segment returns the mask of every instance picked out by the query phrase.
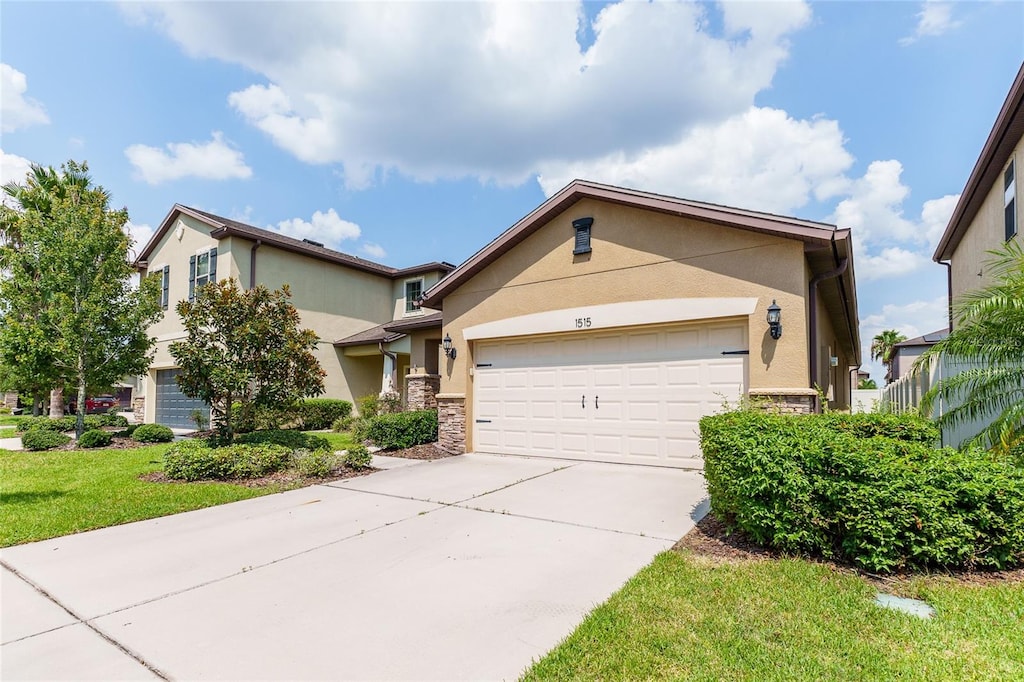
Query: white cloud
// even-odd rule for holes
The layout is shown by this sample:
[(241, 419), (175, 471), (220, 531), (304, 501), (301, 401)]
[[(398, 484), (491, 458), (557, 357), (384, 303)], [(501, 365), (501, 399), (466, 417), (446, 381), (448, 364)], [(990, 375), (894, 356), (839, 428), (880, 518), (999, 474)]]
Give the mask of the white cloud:
[(342, 219), (332, 207), (326, 213), (319, 211), (314, 212), (310, 222), (299, 218), (294, 218), (279, 222), (276, 227), (272, 226), (268, 228), (279, 233), (298, 239), (309, 239), (322, 243), (329, 248), (338, 249), (344, 240), (360, 238), (361, 230), (357, 224)]
[[(595, 41), (584, 50), (576, 40), (584, 15), (581, 3), (412, 3), (399, 5), (355, 3), (171, 3), (132, 9), (133, 16), (145, 15), (195, 57), (212, 57), (245, 66), (263, 78), (228, 97), (229, 104), (282, 148), (309, 163), (340, 163), (346, 185), (359, 187), (392, 170), (420, 181), (467, 176), (500, 183), (520, 183), (531, 178), (545, 164), (622, 153), (626, 158), (683, 137), (694, 128), (746, 113), (758, 92), (768, 88), (780, 63), (788, 56), (788, 37), (809, 23), (811, 9), (804, 3), (614, 3), (603, 8), (589, 27)], [(723, 21), (711, 21), (714, 12), (721, 12)]]
[(9, 154), (0, 149), (0, 185), (4, 185), (12, 181), (21, 184), (25, 183), (26, 175), (30, 170), (32, 162), (28, 159), (14, 154)]
[(543, 164), (538, 181), (548, 197), (576, 177), (707, 201), (778, 213), (790, 213), (803, 206), (813, 197), (823, 199), (833, 195), (846, 184), (843, 174), (854, 162), (844, 147), (844, 138), (837, 122), (823, 118), (797, 121), (778, 109), (752, 107), (743, 113), (716, 124), (698, 125), (673, 143), (646, 149), (633, 155), (617, 152), (597, 159), (569, 162), (554, 161)]
[(188, 177), (194, 177), (211, 180), (244, 179), (251, 177), (252, 171), (245, 163), (243, 154), (224, 141), (222, 133), (214, 132), (210, 142), (168, 143), (165, 150), (140, 144), (134, 144), (125, 149), (125, 155), (135, 168), (137, 177), (152, 185)]
[(30, 97), (25, 96), (27, 89), (27, 79), (25, 75), (7, 64), (0, 63), (0, 119), (2, 132), (7, 133), (33, 125), (49, 123), (49, 118), (42, 104)]
[(933, 250), (947, 227), (950, 218), (960, 198), (959, 194), (946, 195), (938, 199), (926, 201), (923, 205), (922, 210), (921, 221), (925, 236), (930, 249)]
[(921, 253), (898, 247), (884, 247), (877, 255), (872, 255), (868, 252), (860, 253), (856, 255), (856, 276), (859, 281), (868, 281), (905, 275), (921, 269), (930, 264), (929, 258)]
[(383, 247), (376, 243), (366, 242), (361, 247), (361, 251), (366, 255), (372, 258), (380, 260), (386, 258), (387, 253)]
[(907, 46), (924, 37), (935, 37), (943, 35), (961, 26), (962, 22), (952, 17), (953, 3), (929, 0), (921, 4), (921, 9), (917, 14), (918, 22), (912, 34), (899, 40), (900, 45)]
[(134, 260), (146, 245), (154, 233), (154, 228), (148, 224), (140, 223), (134, 223), (129, 220), (125, 226), (126, 231), (132, 240), (132, 244), (129, 250), (130, 259)]
[(904, 304), (883, 304), (881, 311), (863, 317), (860, 322), (860, 328), (862, 348), (862, 359), (874, 379), (881, 385), (885, 374), (881, 364), (871, 359), (870, 348), (872, 339), (883, 330), (895, 329), (908, 338), (912, 338), (948, 327), (948, 311), (946, 295), (931, 299), (914, 301)]
[(899, 161), (892, 160), (872, 162), (862, 178), (853, 181), (848, 189), (849, 197), (838, 204), (833, 216), (834, 222), (843, 227), (851, 228), (864, 241), (886, 238), (898, 241), (915, 240), (921, 235), (918, 226), (903, 217), (903, 203), (911, 191), (900, 180), (903, 168)]

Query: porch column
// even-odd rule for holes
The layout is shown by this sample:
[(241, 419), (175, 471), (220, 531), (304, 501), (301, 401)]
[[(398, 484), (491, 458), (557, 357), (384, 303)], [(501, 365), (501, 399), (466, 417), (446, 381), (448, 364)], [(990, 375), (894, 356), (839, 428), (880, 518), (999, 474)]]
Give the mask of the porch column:
[(396, 358), (392, 355), (388, 353), (383, 353), (383, 369), (381, 389), (380, 395), (382, 396), (396, 392), (394, 377), (396, 370)]

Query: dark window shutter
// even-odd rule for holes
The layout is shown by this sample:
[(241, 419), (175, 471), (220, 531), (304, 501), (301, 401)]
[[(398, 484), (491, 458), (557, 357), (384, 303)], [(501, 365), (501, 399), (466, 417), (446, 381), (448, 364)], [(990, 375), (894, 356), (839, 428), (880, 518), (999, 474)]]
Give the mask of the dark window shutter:
[(190, 258), (189, 271), (189, 301), (193, 301), (195, 297), (196, 262), (196, 256), (192, 255)]
[(1009, 240), (1017, 233), (1016, 224), (1015, 199), (1011, 199), (1006, 205), (1004, 214), (1005, 228), (1005, 240)]
[(209, 256), (209, 283), (216, 282), (217, 278), (216, 272), (217, 268), (217, 247), (210, 249)]
[(579, 219), (573, 221), (573, 227), (575, 231), (575, 238), (573, 255), (578, 255), (591, 252), (591, 227), (593, 223), (593, 218), (588, 217)]
[(162, 294), (161, 303), (164, 310), (168, 309), (169, 301), (169, 265), (165, 265), (163, 269)]

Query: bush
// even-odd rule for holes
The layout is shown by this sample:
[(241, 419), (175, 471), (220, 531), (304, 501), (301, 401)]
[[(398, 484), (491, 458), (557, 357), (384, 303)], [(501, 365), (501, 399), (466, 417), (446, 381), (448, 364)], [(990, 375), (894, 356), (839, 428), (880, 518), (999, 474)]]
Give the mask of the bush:
[(213, 449), (203, 441), (196, 439), (179, 442), (171, 447), (164, 457), (164, 471), (171, 478), (190, 481), (257, 478), (284, 469), (291, 459), (292, 452), (289, 448), (272, 444), (237, 444)]
[(93, 429), (84, 432), (78, 439), (77, 447), (86, 448), (93, 448), (109, 446), (113, 439), (111, 434), (105, 431), (97, 429)]
[(383, 449), (388, 450), (406, 448), (425, 443), (431, 443), (437, 441), (438, 423), (437, 410), (423, 410), (379, 415), (367, 420), (365, 424), (365, 437)]
[(293, 465), (298, 473), (304, 476), (322, 478), (330, 475), (340, 462), (338, 457), (332, 450), (311, 450), (301, 449), (294, 451), (292, 457)]
[[(43, 430), (59, 432), (75, 431), (77, 418), (73, 415), (67, 415), (59, 418), (50, 418), (45, 416), (29, 417), (20, 417), (17, 422), (17, 429), (22, 432), (33, 430)], [(87, 430), (99, 429), (103, 427), (126, 427), (128, 423), (127, 419), (121, 416), (108, 414), (98, 414), (94, 415), (85, 415), (84, 424)]]
[(380, 410), (380, 406), (379, 399), (377, 394), (371, 394), (358, 399), (359, 412), (359, 416), (365, 419), (371, 418), (377, 416)]
[(330, 429), (334, 432), (346, 432), (351, 431), (356, 420), (356, 417), (349, 415), (348, 416), (340, 417), (333, 422)]
[(351, 469), (359, 470), (369, 468), (372, 463), (372, 456), (368, 449), (362, 445), (358, 444), (350, 447), (345, 454), (344, 461), (345, 466)]
[(938, 444), (940, 437), (940, 430), (934, 422), (918, 415), (908, 414), (867, 413), (857, 414), (828, 413), (814, 417), (833, 430), (849, 433), (861, 438), (879, 436), (933, 445)]
[(128, 438), (132, 437), (133, 433), (140, 426), (137, 424), (130, 424), (123, 429), (114, 433), (113, 436), (119, 438)]
[(159, 424), (142, 424), (137, 427), (132, 434), (132, 438), (137, 441), (150, 443), (153, 442), (171, 442), (174, 438), (174, 432), (169, 428)]
[[(930, 434), (914, 417), (896, 416), (882, 421), (842, 418), (838, 415), (791, 416), (739, 411), (702, 418), (700, 426), (706, 480), (715, 516), (762, 544), (786, 551), (844, 558), (865, 569), (878, 572), (927, 567), (1008, 568), (1024, 563), (1024, 473), (1009, 460), (978, 450), (935, 449), (923, 442)], [(893, 433), (901, 438), (871, 435), (878, 432)], [(902, 426), (890, 420), (908, 420)]]
[(332, 450), (330, 442), (322, 437), (291, 430), (266, 430), (237, 435), (234, 442), (246, 444), (262, 444), (266, 443), (284, 446), (293, 450), (303, 449), (310, 450)]
[(302, 400), (295, 408), (302, 423), (302, 428), (308, 430), (317, 430), (330, 428), (335, 420), (349, 416), (352, 411), (352, 403), (344, 400), (330, 399), (317, 399)]
[(123, 416), (112, 413), (106, 413), (108, 414), (90, 415), (86, 415), (86, 422), (89, 422), (91, 418), (95, 419), (100, 427), (110, 427), (123, 428), (128, 426), (128, 420)]
[(48, 450), (66, 445), (71, 439), (67, 436), (61, 433), (55, 431), (40, 429), (31, 429), (22, 434), (22, 445), (26, 450), (35, 451), (39, 451)]

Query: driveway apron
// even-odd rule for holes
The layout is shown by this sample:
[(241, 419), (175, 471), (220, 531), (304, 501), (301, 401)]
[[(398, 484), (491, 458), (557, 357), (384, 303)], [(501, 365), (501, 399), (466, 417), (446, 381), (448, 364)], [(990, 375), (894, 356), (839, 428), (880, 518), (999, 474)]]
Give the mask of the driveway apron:
[(515, 679), (659, 552), (671, 547), (706, 511), (706, 495), (699, 471), (471, 454), (385, 470), (366, 476), (191, 512), (0, 550), (0, 677), (4, 679)]

